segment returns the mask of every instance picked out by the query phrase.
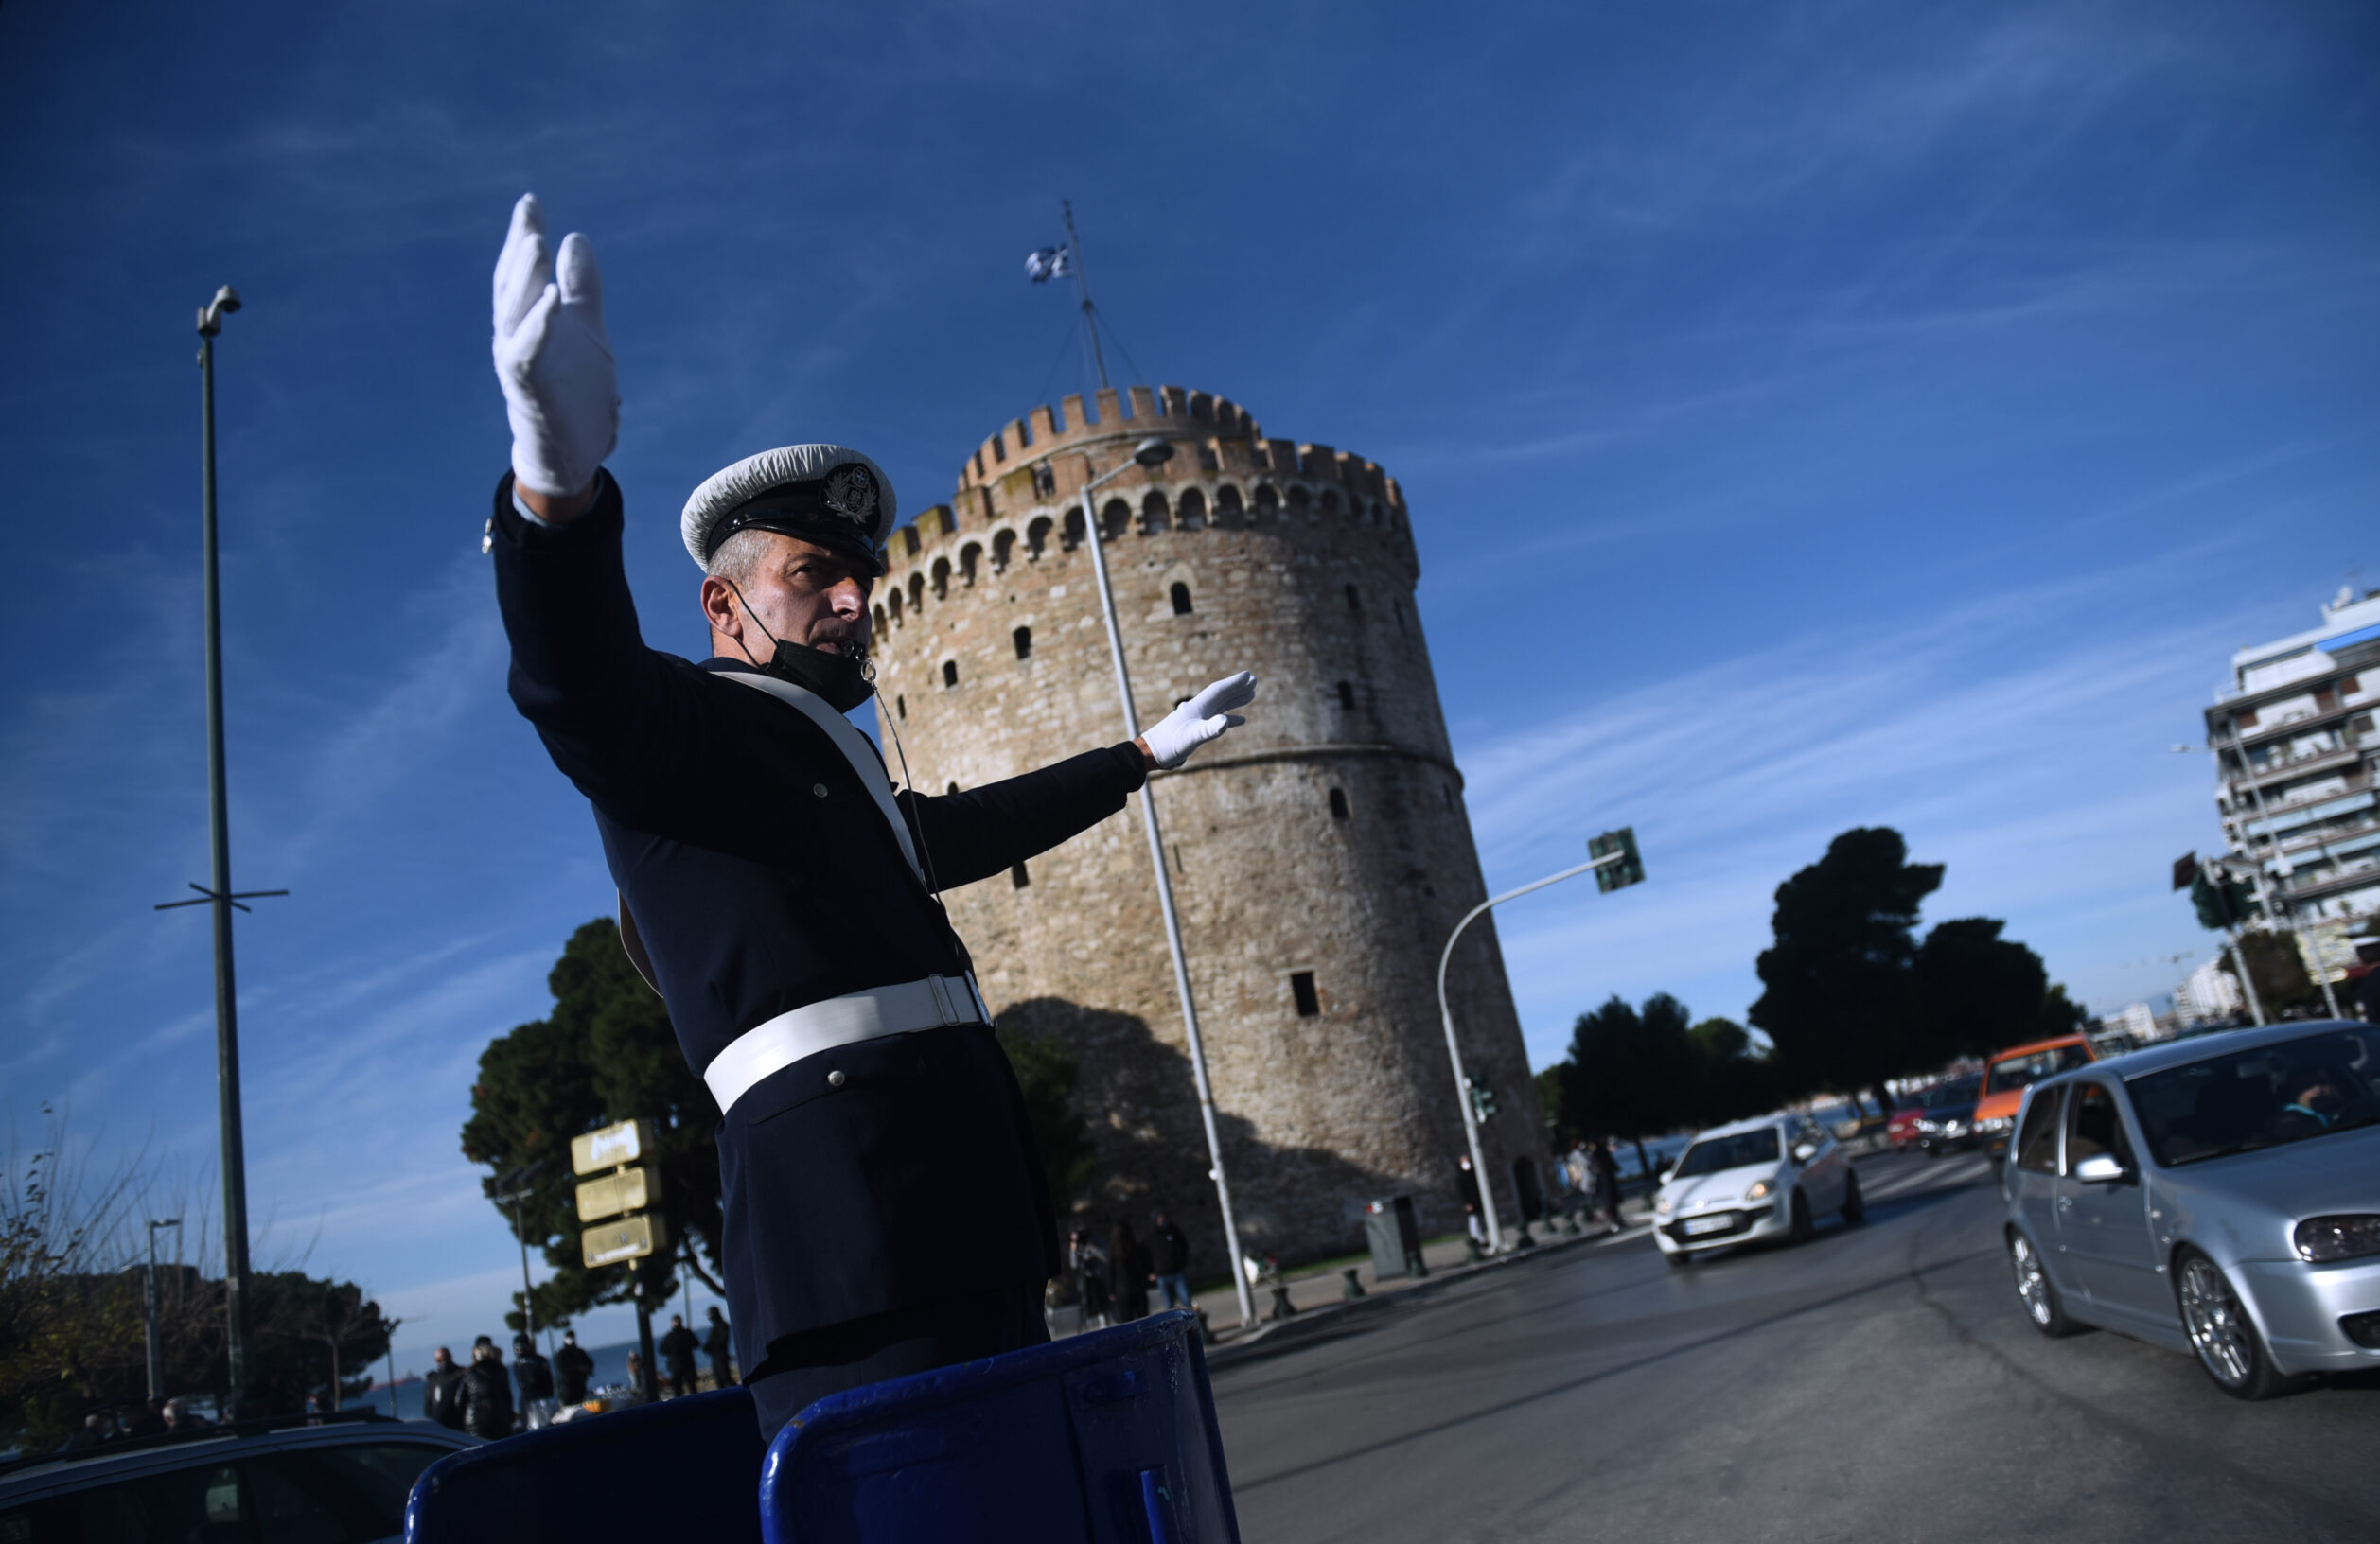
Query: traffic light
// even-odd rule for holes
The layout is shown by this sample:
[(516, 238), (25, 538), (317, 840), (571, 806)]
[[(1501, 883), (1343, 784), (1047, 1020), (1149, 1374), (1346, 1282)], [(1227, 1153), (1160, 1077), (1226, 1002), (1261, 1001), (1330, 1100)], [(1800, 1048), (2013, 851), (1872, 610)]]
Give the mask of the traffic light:
[(2190, 885), (2191, 897), (2201, 925), (2209, 930), (2221, 931), (2245, 924), (2258, 911), (2249, 883), (2231, 876), (2219, 865), (2208, 864)]
[(1493, 1089), (1483, 1079), (1475, 1076), (1466, 1075), (1466, 1082), (1477, 1123), (1484, 1124), (1498, 1113), (1499, 1105)]
[(1607, 893), (1642, 882), (1647, 877), (1631, 826), (1594, 836), (1588, 844), (1591, 858), (1603, 858), (1615, 853), (1622, 854), (1620, 861), (1596, 869), (1595, 873), (1599, 891)]

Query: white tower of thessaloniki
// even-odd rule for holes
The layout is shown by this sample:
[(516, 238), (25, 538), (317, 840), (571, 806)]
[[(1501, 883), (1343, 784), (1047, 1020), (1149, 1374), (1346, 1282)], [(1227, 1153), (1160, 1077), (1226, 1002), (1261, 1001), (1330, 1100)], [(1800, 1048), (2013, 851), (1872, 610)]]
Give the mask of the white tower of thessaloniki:
[[(1041, 408), (985, 441), (962, 467), (955, 497), (895, 532), (873, 605), (881, 727), (897, 732), (921, 790), (980, 785), (1123, 737), (1090, 553), (1084, 551), (1080, 490), (1153, 435), (1173, 442), (1172, 460), (1107, 483), (1099, 515), (1140, 724), (1148, 725), (1211, 679), (1245, 667), (1262, 682), (1244, 727), (1151, 781), (1166, 840), (1243, 1250), (1301, 1260), (1359, 1248), (1366, 1201), (1410, 1194), (1427, 1232), (1461, 1228), (1460, 1110), (1436, 1007), (1435, 966), (1450, 929), (1486, 893), (1413, 595), (1419, 570), (1402, 491), (1375, 464), (1327, 447), (1265, 438), (1246, 412), (1207, 393), (1137, 387)], [(1138, 813), (1131, 810), (1024, 867), (945, 896), (1005, 1034), (1057, 1037), (1082, 1069), (1077, 1099), (1098, 1145), (1091, 1219), (1125, 1218), (1139, 1231), (1160, 1204), (1191, 1233), (1194, 1276), (1224, 1274), (1222, 1233), (1155, 889)], [(1533, 1212), (1547, 1155), (1516, 1014), (1489, 918), (1468, 931), (1450, 971), (1449, 992), (1469, 1072), (1490, 1084), (1501, 1108), (1481, 1137), (1504, 1218)]]

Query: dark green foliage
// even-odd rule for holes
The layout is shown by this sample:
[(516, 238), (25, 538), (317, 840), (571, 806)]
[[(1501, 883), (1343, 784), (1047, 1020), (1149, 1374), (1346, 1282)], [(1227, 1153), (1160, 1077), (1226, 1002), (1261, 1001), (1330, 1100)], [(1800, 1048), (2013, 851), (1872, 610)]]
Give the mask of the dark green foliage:
[(1923, 902), (1942, 882), (1942, 866), (1910, 864), (1903, 837), (1890, 828), (1857, 828), (1836, 836), (1823, 859), (1793, 875), (1775, 892), (1774, 944), (1758, 956), (1756, 969), (1766, 990), (1751, 1009), (1751, 1021), (1769, 1035), (1790, 1086), (1855, 1091), (1934, 1062), (1915, 1029), (1922, 1010), (1914, 969), (1916, 946), (1912, 934)]
[[(714, 1138), (718, 1114), (707, 1088), (686, 1065), (661, 999), (636, 975), (620, 944), (616, 923), (607, 917), (583, 925), (572, 936), (548, 980), (556, 1001), (548, 1018), (520, 1026), (488, 1044), (472, 1093), (473, 1114), (461, 1132), (463, 1153), (490, 1170), (483, 1186), (493, 1199), (504, 1175), (542, 1163), (528, 1185), (534, 1193), (522, 1205), (524, 1232), (555, 1273), (536, 1290), (536, 1318), (540, 1326), (561, 1324), (599, 1303), (626, 1300), (635, 1268), (643, 1271), (649, 1291), (663, 1292), (689, 1243), (696, 1255), (687, 1262), (714, 1287), (721, 1224), (719, 1181)], [(664, 1208), (673, 1238), (685, 1241), (678, 1254), (589, 1272), (583, 1267), (569, 1150), (571, 1137), (608, 1123), (633, 1118), (650, 1118), (658, 1126)], [(510, 1226), (514, 1208), (500, 1202), (497, 1209)], [(517, 1311), (506, 1322), (520, 1328)]]
[(1687, 1033), (1695, 1050), (1695, 1068), (1688, 1124), (1701, 1129), (1757, 1114), (1781, 1104), (1784, 1097), (1773, 1062), (1754, 1045), (1746, 1028), (1726, 1018), (1712, 1018), (1694, 1025)]
[[(2071, 1031), (2072, 1020), (2051, 1007), (2046, 968), (2030, 948), (2001, 937), (2004, 923), (1996, 919), (1971, 918), (1947, 921), (1930, 929), (1915, 959), (1918, 983), (1927, 1012), (1913, 1050), (1920, 1060), (1939, 1063), (1959, 1056), (1982, 1056), (2004, 1047)], [(2061, 988), (2057, 1002), (2068, 1009)]]
[[(2262, 929), (2248, 929), (2237, 935), (2237, 949), (2246, 956), (2260, 1004), (2268, 1018), (2291, 1008), (2318, 1008), (2322, 1003), (2319, 989), (2306, 969), (2293, 939), (2287, 935)], [(2236, 980), (2238, 970), (2230, 951), (2224, 952), (2220, 967)]]
[(1616, 994), (1576, 1022), (1569, 1055), (1557, 1068), (1562, 1096), (1563, 1124), (1578, 1133), (1637, 1140), (1669, 1131), (1690, 1120), (1698, 1060), (1696, 1046), (1688, 1032), (1689, 1014), (1684, 1005), (1665, 992), (1648, 999), (1641, 1012)]
[(1078, 1060), (1054, 1034), (1032, 1035), (1002, 1026), (997, 1033), (1018, 1079), (1030, 1124), (1043, 1163), (1056, 1214), (1063, 1219), (1089, 1191), (1095, 1169), (1095, 1150), (1087, 1123), (1075, 1105), (1081, 1074)]

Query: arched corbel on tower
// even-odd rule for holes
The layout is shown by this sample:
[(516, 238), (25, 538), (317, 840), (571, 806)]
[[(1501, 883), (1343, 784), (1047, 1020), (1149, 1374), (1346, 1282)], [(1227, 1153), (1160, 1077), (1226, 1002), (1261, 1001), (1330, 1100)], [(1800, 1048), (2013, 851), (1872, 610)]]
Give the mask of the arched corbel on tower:
[(995, 533), (992, 540), (991, 553), (992, 570), (996, 573), (1005, 572), (1012, 561), (1017, 535), (1013, 529), (1004, 527)]
[(1178, 502), (1178, 523), (1181, 530), (1188, 532), (1204, 529), (1208, 522), (1206, 498), (1200, 489), (1193, 487), (1184, 491)]
[(1166, 497), (1161, 490), (1152, 489), (1142, 499), (1140, 533), (1145, 535), (1161, 534), (1168, 530), (1171, 524)]

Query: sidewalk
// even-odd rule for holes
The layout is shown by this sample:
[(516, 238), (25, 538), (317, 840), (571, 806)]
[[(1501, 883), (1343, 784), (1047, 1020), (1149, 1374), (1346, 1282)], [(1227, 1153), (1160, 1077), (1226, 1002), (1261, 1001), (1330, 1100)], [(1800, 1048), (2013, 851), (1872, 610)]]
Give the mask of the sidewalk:
[[(1296, 1268), (1283, 1273), (1291, 1304), (1299, 1316), (1347, 1302), (1345, 1272), (1352, 1266), (1366, 1297), (1391, 1296), (1452, 1277), (1458, 1277), (1513, 1257), (1619, 1236), (1583, 1232), (1576, 1236), (1540, 1222), (1529, 1229), (1538, 1241), (1532, 1250), (1509, 1248), (1516, 1235), (1507, 1234), (1507, 1254), (1472, 1263), (1464, 1236), (1451, 1235), (1424, 1241), (1422, 1255), (1430, 1273), (1426, 1278), (1402, 1276), (1381, 1281), (1375, 1274), (1369, 1254)], [(1261, 1338), (1278, 1325), (1296, 1321), (1271, 1319), (1274, 1305), (1270, 1283), (1254, 1289), (1259, 1323), (1243, 1329), (1236, 1292), (1226, 1282), (1197, 1293), (1194, 1302), (1215, 1333), (1217, 1346), (1246, 1343)], [(1638, 1232), (1650, 1221), (1644, 1197), (1630, 1197), (1622, 1202), (1622, 1219), (1628, 1236)]]

